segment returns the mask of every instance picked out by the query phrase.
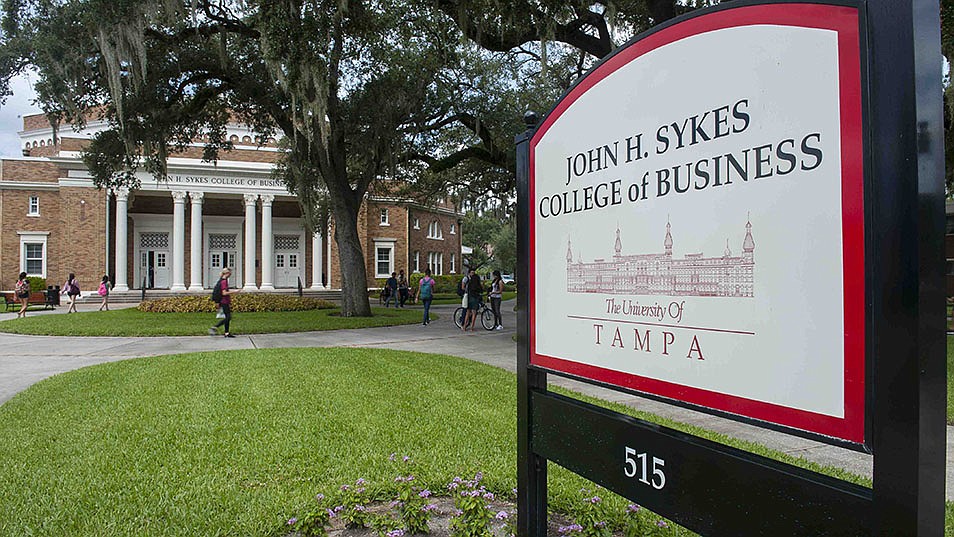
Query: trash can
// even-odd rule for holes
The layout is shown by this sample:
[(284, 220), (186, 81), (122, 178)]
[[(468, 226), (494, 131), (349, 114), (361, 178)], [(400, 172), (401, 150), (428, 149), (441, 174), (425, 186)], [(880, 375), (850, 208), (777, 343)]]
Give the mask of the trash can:
[(60, 288), (57, 284), (57, 286), (48, 286), (46, 293), (46, 300), (48, 305), (56, 307), (60, 305)]

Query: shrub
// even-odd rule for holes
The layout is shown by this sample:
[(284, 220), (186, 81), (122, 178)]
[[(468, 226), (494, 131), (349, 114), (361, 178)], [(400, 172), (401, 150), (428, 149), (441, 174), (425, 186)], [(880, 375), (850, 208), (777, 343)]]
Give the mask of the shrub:
[(32, 292), (39, 292), (47, 290), (47, 282), (45, 278), (33, 276), (28, 276), (27, 281), (29, 282), (30, 288)]
[[(260, 312), (301, 311), (319, 309), (332, 309), (336, 307), (334, 303), (324, 300), (306, 297), (299, 298), (295, 296), (248, 293), (232, 295), (231, 307), (234, 312)], [(138, 307), (139, 311), (157, 313), (210, 313), (216, 311), (217, 306), (206, 294), (197, 296), (182, 296), (143, 301)]]

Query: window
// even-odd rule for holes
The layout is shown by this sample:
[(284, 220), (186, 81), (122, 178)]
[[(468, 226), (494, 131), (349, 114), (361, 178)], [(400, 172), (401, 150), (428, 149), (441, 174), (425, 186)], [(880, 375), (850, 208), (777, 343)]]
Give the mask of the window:
[(24, 243), (25, 251), (24, 255), (26, 272), (31, 275), (43, 274), (43, 263), (44, 259), (43, 252), (43, 243)]
[(390, 225), (389, 222), (389, 218), (388, 209), (384, 208), (380, 210), (380, 225), (382, 226), (386, 226)]
[(443, 239), (442, 230), (439, 222), (435, 220), (431, 222), (428, 229), (428, 233), (427, 237), (433, 239)]
[(418, 251), (414, 251), (414, 272), (420, 272), (420, 252)]
[(390, 277), (391, 272), (394, 272), (394, 241), (375, 241), (375, 266), (376, 278), (386, 278)]
[(47, 241), (49, 233), (45, 232), (19, 232), (20, 240), (20, 270), (27, 273), (30, 276), (47, 277)]
[(456, 256), (453, 252), (450, 259), (451, 263), (450, 273), (452, 274), (456, 273)]
[(419, 218), (415, 217), (413, 220), (413, 228), (416, 229), (420, 229), (420, 222)]
[(456, 234), (456, 224), (452, 223), (450, 227), (450, 234)]
[(428, 255), (428, 263), (429, 267), (434, 275), (443, 275), (443, 269), (442, 265), (443, 259), (443, 254), (440, 252), (430, 252)]
[(28, 216), (40, 216), (39, 205), (39, 196), (29, 196)]

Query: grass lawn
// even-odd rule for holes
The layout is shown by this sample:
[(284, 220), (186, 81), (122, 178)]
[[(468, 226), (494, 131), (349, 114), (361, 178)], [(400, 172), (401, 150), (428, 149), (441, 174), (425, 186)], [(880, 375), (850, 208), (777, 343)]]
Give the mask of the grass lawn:
[[(272, 349), (178, 355), (102, 364), (51, 377), (18, 394), (0, 408), (0, 535), (166, 535), (281, 535), (285, 519), (302, 514), (317, 493), (334, 494), (342, 484), (365, 478), (376, 498), (387, 499), (403, 466), (388, 461), (389, 453), (410, 454), (419, 486), (443, 492), (451, 478), (483, 471), (488, 488), (507, 497), (515, 484), (516, 377), (510, 372), (451, 356), (364, 349)], [(579, 489), (592, 484), (551, 464), (550, 507), (558, 511), (579, 500)], [(654, 418), (658, 422), (740, 447), (770, 454), (763, 448)], [(627, 502), (607, 493), (606, 503), (621, 511)], [(600, 401), (599, 405), (647, 418), (629, 408)], [(829, 472), (865, 485), (865, 480), (837, 471)], [(793, 457), (774, 454), (778, 458), (794, 463)]]
[[(213, 313), (144, 313), (133, 307), (102, 312), (85, 312), (66, 314), (28, 316), (24, 319), (12, 319), (0, 322), (0, 332), (41, 335), (86, 336), (184, 336), (205, 335), (209, 326), (216, 321)], [(371, 318), (348, 318), (338, 316), (339, 309), (280, 312), (233, 313), (231, 329), (234, 334), (272, 333), (361, 328), (419, 323), (422, 311), (413, 309), (374, 308)]]

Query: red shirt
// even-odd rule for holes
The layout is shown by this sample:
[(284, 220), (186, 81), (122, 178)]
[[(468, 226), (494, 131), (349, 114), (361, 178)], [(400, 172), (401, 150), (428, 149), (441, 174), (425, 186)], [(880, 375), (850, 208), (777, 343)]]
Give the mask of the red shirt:
[(231, 304), (231, 298), (229, 294), (226, 294), (226, 292), (229, 288), (227, 279), (221, 279), (219, 282), (222, 292), (222, 296), (219, 304)]

